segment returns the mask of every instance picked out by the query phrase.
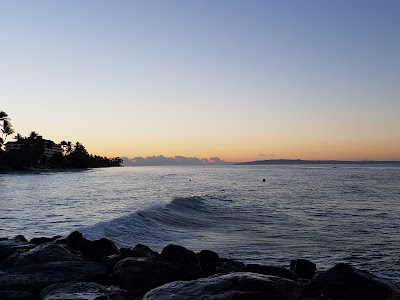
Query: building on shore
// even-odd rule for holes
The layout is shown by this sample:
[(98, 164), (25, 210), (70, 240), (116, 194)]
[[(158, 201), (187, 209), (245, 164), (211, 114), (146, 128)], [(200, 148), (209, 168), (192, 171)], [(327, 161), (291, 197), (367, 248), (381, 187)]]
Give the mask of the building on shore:
[(16, 141), (9, 142), (5, 144), (5, 149), (6, 153), (12, 152), (15, 151), (20, 151), (27, 148), (34, 147), (39, 145), (39, 146), (43, 147), (43, 153), (47, 158), (51, 158), (54, 154), (62, 154), (63, 150), (61, 146), (57, 144), (50, 140), (43, 139), (43, 136), (39, 136), (34, 139), (27, 138), (23, 138)]

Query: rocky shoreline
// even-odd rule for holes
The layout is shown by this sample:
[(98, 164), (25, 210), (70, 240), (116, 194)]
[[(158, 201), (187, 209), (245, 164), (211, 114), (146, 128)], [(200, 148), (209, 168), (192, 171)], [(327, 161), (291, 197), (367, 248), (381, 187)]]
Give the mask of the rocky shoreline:
[(346, 264), (339, 264), (324, 272), (315, 275), (316, 265), (310, 261), (300, 259), (292, 261), (289, 268), (244, 263), (227, 258), (223, 258), (213, 251), (205, 250), (197, 253), (177, 245), (167, 245), (160, 254), (141, 244), (131, 248), (117, 248), (113, 242), (105, 238), (92, 241), (86, 239), (76, 230), (67, 237), (56, 236), (51, 238), (41, 237), (27, 241), (22, 235), (11, 239), (0, 237), (0, 299), (8, 300), (41, 300), (70, 299), (101, 300), (110, 299), (117, 300), (140, 299), (152, 300), (159, 299), (250, 299), (294, 300), (365, 299), (378, 300), (383, 299), (400, 300), (400, 289), (394, 284), (364, 271), (358, 270)]

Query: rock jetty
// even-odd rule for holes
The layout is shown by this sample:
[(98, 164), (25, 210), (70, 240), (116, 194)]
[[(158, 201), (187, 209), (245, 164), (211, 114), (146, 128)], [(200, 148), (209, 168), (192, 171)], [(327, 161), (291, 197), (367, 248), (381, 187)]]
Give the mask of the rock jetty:
[(400, 290), (396, 285), (364, 271), (358, 270), (347, 264), (338, 264), (327, 271), (316, 274), (316, 265), (308, 260), (300, 259), (290, 262), (290, 268), (253, 264), (245, 264), (239, 261), (221, 257), (213, 251), (205, 250), (197, 253), (178, 245), (167, 245), (160, 254), (143, 245), (139, 244), (132, 248), (117, 248), (113, 242), (105, 238), (93, 241), (85, 238), (77, 230), (66, 237), (56, 236), (51, 238), (41, 237), (27, 241), (22, 235), (11, 239), (0, 237), (0, 300), (52, 300), (67, 299), (103, 300), (107, 299), (118, 300), (138, 299), (149, 300), (174, 299), (260, 299), (283, 300), (327, 300), (331, 299), (360, 300), (400, 300)]

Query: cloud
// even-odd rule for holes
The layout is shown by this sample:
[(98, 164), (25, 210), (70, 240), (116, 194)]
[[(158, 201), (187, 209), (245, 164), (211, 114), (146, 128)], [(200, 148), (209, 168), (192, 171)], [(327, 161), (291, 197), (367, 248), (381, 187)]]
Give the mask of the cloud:
[(188, 157), (180, 156), (170, 157), (166, 157), (162, 155), (157, 156), (151, 156), (143, 158), (144, 157), (137, 157), (130, 159), (123, 157), (123, 165), (128, 166), (158, 166), (179, 165), (217, 165), (228, 164), (224, 161), (217, 157), (205, 158)]

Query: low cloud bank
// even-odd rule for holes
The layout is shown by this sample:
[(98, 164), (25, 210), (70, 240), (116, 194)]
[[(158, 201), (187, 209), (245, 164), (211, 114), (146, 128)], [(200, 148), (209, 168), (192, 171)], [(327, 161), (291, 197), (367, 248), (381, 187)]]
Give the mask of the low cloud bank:
[(136, 157), (132, 159), (127, 158), (123, 158), (123, 165), (128, 166), (158, 166), (179, 165), (219, 165), (228, 164), (224, 161), (217, 157), (206, 158), (186, 157), (180, 156), (170, 157), (166, 157), (161, 155), (159, 156), (152, 156), (144, 158), (142, 157)]

